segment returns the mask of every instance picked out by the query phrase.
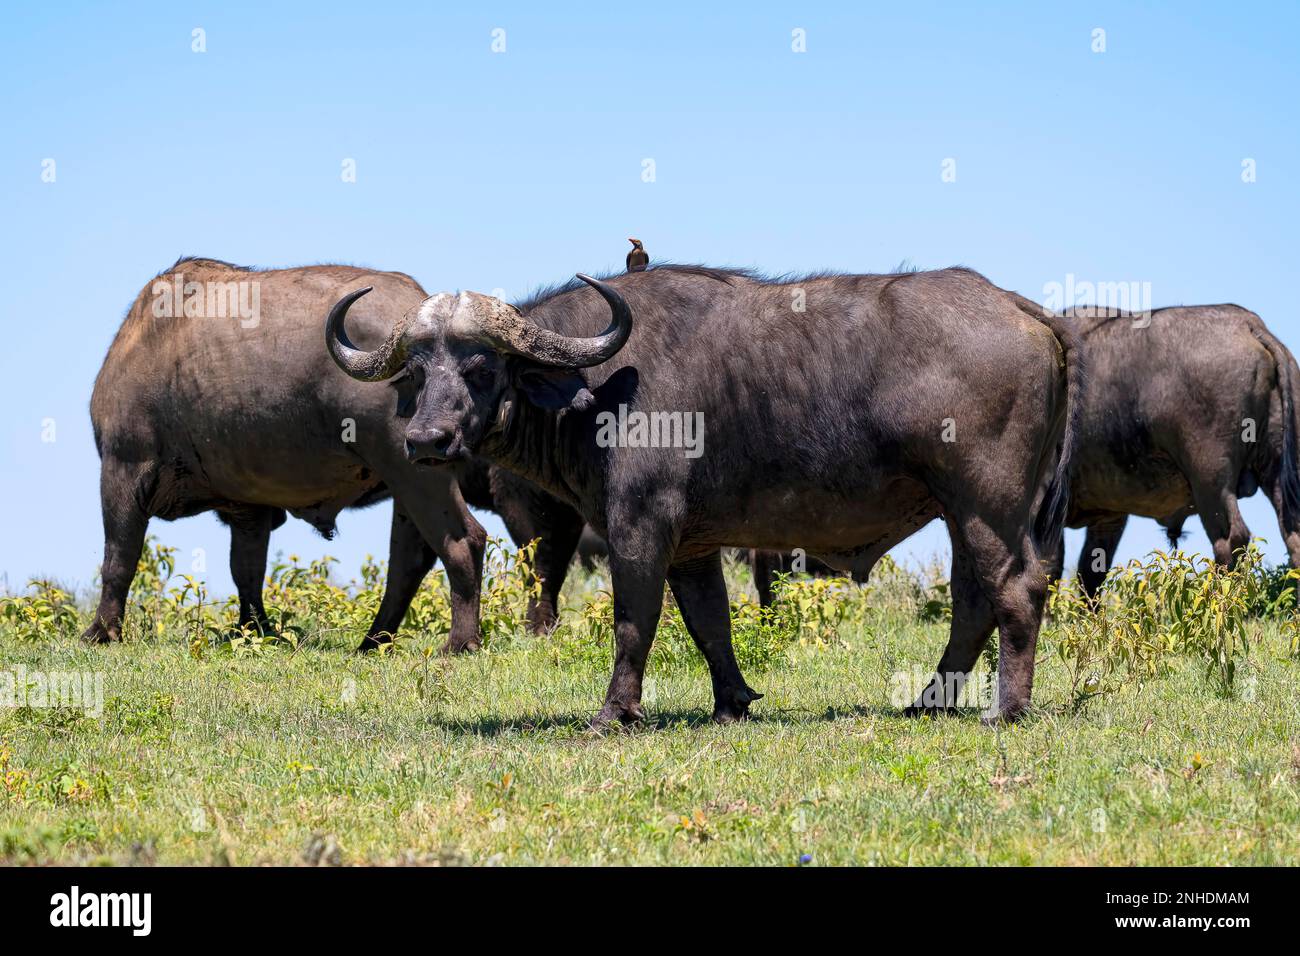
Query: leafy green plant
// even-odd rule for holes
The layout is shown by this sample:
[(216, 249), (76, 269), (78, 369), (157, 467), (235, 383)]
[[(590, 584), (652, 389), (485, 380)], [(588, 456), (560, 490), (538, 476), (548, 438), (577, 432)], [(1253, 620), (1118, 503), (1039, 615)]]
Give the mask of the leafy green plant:
[(1076, 709), (1091, 697), (1127, 683), (1154, 679), (1165, 671), (1170, 655), (1183, 654), (1201, 658), (1207, 678), (1222, 696), (1232, 694), (1239, 661), (1249, 656), (1248, 620), (1263, 607), (1276, 615), (1292, 605), (1294, 590), (1277, 586), (1278, 577), (1265, 572), (1258, 547), (1253, 543), (1239, 553), (1234, 570), (1223, 569), (1204, 556), (1160, 551), (1112, 571), (1093, 600), (1083, 595), (1075, 579), (1059, 582), (1050, 588), (1048, 635), (1071, 675), (1071, 693)]
[(795, 578), (788, 575), (778, 575), (774, 584), (775, 599), (771, 608), (771, 623), (780, 630), (789, 633), (791, 639), (804, 646), (823, 647), (843, 646), (842, 626), (864, 626), (866, 608), (856, 584), (847, 578)]
[(1259, 579), (1258, 586), (1251, 602), (1250, 612), (1252, 616), (1267, 619), (1290, 620), (1294, 618), (1296, 607), (1296, 582), (1300, 577), (1300, 570), (1284, 566), (1279, 567), (1266, 565), (1261, 562), (1255, 572)]
[(49, 580), (34, 579), (28, 583), (32, 594), (13, 597), (0, 597), (0, 619), (6, 623), (17, 640), (24, 642), (37, 642), (60, 636), (69, 636), (76, 633), (81, 625), (80, 617), (71, 595)]
[[(541, 595), (541, 582), (535, 571), (535, 554), (538, 541), (533, 540), (520, 549), (512, 549), (493, 539), (488, 542), (485, 558), (484, 584), (480, 601), (480, 630), (485, 647), (494, 641), (508, 639), (519, 630), (519, 622), (524, 618), (528, 601)], [(448, 610), (448, 629), (451, 614)]]

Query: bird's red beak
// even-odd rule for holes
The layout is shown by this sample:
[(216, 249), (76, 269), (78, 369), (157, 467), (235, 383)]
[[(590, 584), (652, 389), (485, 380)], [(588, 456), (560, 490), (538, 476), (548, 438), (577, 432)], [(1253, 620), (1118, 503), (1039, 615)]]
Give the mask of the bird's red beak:
[(639, 240), (631, 237), (628, 237), (628, 241), (635, 245), (639, 243)]

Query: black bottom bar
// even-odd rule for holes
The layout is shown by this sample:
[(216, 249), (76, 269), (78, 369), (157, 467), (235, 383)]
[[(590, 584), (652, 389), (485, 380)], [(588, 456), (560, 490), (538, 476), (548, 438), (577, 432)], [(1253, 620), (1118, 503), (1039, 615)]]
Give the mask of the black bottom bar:
[(7, 944), (38, 937), (114, 938), (118, 942), (226, 940), (338, 944), (354, 936), (374, 942), (377, 933), (429, 932), (431, 920), (449, 929), (492, 928), (484, 943), (499, 941), (497, 935), (525, 934), (532, 945), (550, 938), (640, 933), (648, 920), (668, 932), (672, 920), (687, 919), (678, 929), (694, 937), (702, 922), (716, 925), (717, 932), (813, 940), (841, 928), (861, 940), (894, 938), (900, 932), (974, 941), (976, 937), (1082, 941), (1100, 937), (1181, 938), (1194, 934), (1224, 942), (1247, 930), (1288, 927), (1294, 908), (1294, 873), (1280, 869), (807, 869), (549, 870), (544, 876), (529, 869), (0, 869), (0, 927)]

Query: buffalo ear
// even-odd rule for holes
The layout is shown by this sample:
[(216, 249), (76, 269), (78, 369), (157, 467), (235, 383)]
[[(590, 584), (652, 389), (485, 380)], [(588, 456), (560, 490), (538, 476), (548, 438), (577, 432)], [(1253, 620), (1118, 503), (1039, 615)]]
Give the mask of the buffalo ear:
[(528, 364), (516, 366), (513, 376), (515, 387), (531, 402), (542, 409), (553, 410), (571, 409), (581, 411), (591, 406), (595, 399), (581, 373), (576, 370), (560, 369)]

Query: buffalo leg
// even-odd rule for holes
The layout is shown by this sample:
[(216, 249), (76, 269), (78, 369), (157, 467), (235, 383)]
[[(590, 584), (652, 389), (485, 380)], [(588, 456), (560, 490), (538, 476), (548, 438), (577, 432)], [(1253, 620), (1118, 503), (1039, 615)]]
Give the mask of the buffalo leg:
[(559, 596), (583, 530), (584, 520), (573, 508), (523, 480), (496, 468), (492, 477), (495, 508), (516, 546), (521, 547), (537, 539), (534, 568), (540, 583), (540, 595), (530, 598), (527, 611), (527, 627), (532, 634), (545, 633), (553, 628), (557, 620)]
[(545, 533), (540, 535), (535, 554), (535, 568), (540, 584), (540, 595), (530, 599), (527, 611), (527, 625), (530, 632), (536, 634), (547, 633), (554, 627), (558, 618), (559, 597), (584, 525), (582, 517), (569, 509), (572, 513), (564, 518), (557, 516)]
[(537, 541), (534, 566), (540, 585), (540, 594), (529, 599), (527, 611), (527, 626), (530, 633), (539, 634), (548, 632), (555, 626), (558, 616), (559, 597), (583, 529), (583, 519), (576, 511), (557, 501), (555, 511), (546, 515), (533, 515), (531, 521), (520, 522), (516, 513), (509, 519), (502, 518), (515, 544), (521, 547), (533, 539)]
[(604, 705), (593, 721), (593, 726), (600, 728), (619, 722), (627, 724), (644, 718), (641, 702), (644, 671), (662, 609), (666, 567), (662, 561), (620, 557), (611, 541), (610, 562), (614, 602), (615, 644), (614, 668)]
[(1230, 568), (1235, 565), (1237, 552), (1249, 543), (1250, 533), (1240, 513), (1236, 496), (1231, 486), (1226, 484), (1210, 485), (1193, 482), (1193, 495), (1204, 530), (1211, 542), (1215, 561), (1219, 565)]
[(594, 573), (598, 570), (598, 560), (607, 559), (608, 549), (605, 539), (589, 526), (584, 525), (580, 534), (577, 547), (578, 557), (583, 567), (589, 574)]
[(915, 703), (904, 712), (909, 716), (946, 710), (956, 706), (958, 698), (996, 624), (993, 607), (983, 592), (971, 558), (950, 520), (949, 527), (953, 550), (950, 590), (952, 601), (952, 614), (949, 642), (930, 682)]
[(749, 703), (762, 697), (747, 685), (739, 669), (734, 653), (731, 636), (730, 609), (720, 551), (705, 559), (669, 568), (668, 581), (692, 639), (705, 658), (709, 668), (715, 703), (713, 719), (720, 723), (728, 723), (747, 718)]
[(1085, 596), (1093, 598), (1104, 581), (1110, 568), (1114, 564), (1116, 551), (1128, 519), (1126, 513), (1106, 517), (1087, 526), (1084, 545), (1079, 557), (1077, 573)]
[(1278, 474), (1275, 472), (1264, 476), (1261, 485), (1267, 494), (1278, 517), (1279, 525), (1292, 568), (1300, 568), (1300, 515), (1289, 515), (1284, 505), (1282, 485)]
[(231, 531), (230, 569), (239, 597), (239, 628), (256, 627), (265, 634), (271, 630), (264, 607), (263, 594), (270, 535), (275, 520), (277, 508), (260, 507), (246, 510), (237, 515), (225, 515)]
[(422, 536), (418, 528), (400, 504), (394, 499), (390, 537), (389, 565), (385, 590), (378, 613), (358, 651), (371, 650), (384, 643), (389, 643), (401, 624), (419, 588), (436, 561), (436, 554)]
[[(997, 719), (1007, 721), (1018, 719), (1030, 706), (1038, 634), (1047, 593), (1048, 562), (1042, 561), (1026, 532), (1029, 522), (1028, 516), (986, 516), (975, 514), (956, 518), (955, 552), (960, 541), (971, 561), (971, 567), (983, 593), (992, 608), (999, 635)], [(962, 609), (963, 627), (970, 636), (963, 654), (954, 654), (953, 670), (962, 665), (972, 653), (976, 635), (985, 627), (986, 621), (970, 615), (979, 608)], [(958, 609), (954, 607), (954, 630), (958, 627)]]
[(140, 560), (149, 517), (139, 503), (142, 498), (135, 477), (128, 468), (107, 458), (101, 466), (101, 503), (105, 541), (101, 577), (101, 598), (93, 619), (81, 638), (88, 643), (102, 643), (121, 640), (121, 632), (128, 594)]
[(443, 560), (447, 575), (451, 599), (451, 630), (441, 651), (446, 655), (477, 650), (481, 645), (479, 630), (480, 587), (486, 543), (486, 532), (466, 510), (461, 521), (452, 522), (434, 549)]
[(755, 549), (751, 549), (749, 553), (752, 572), (760, 606), (764, 608), (770, 607), (775, 599), (773, 586), (775, 577), (780, 564), (780, 556), (777, 552)]
[(478, 649), (481, 645), (479, 625), (480, 586), (486, 540), (486, 532), (467, 509), (454, 478), (449, 475), (438, 475), (438, 483), (420, 487), (413, 494), (404, 492), (399, 496), (395, 487), (394, 495), (415, 524), (421, 535), (443, 562), (447, 575), (451, 598), (451, 631), (442, 649), (443, 654), (459, 653)]

